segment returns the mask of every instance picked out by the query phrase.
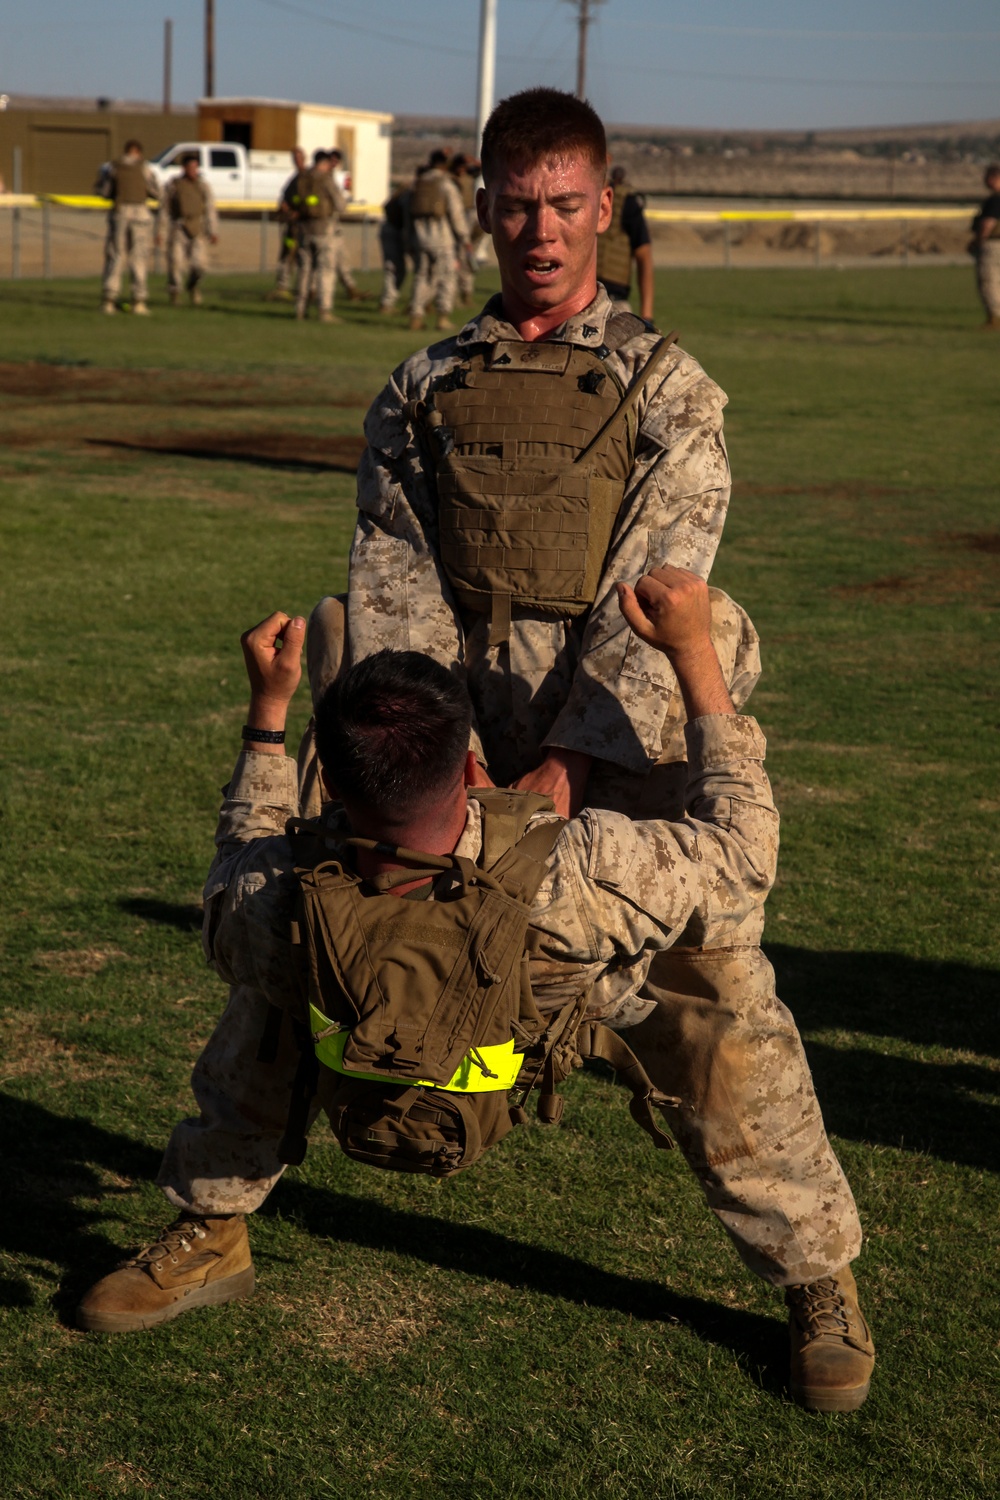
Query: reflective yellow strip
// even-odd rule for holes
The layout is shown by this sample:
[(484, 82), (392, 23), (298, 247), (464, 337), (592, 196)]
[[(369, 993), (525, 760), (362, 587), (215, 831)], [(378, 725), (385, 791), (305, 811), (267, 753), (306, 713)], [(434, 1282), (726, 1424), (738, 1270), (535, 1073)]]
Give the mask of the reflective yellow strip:
[[(506, 1091), (514, 1086), (523, 1060), (523, 1055), (514, 1053), (514, 1040), (476, 1049), (476, 1054), (496, 1078), (486, 1077), (471, 1054), (465, 1058), (448, 1084), (443, 1085), (420, 1079), (393, 1079), (383, 1074), (358, 1072), (343, 1066), (343, 1053), (350, 1034), (347, 1030), (325, 1036), (315, 1043), (316, 1055), (321, 1063), (344, 1076), (390, 1084), (397, 1081), (402, 1085), (436, 1088), (454, 1092), (470, 1093)], [(310, 1003), (310, 1025), (314, 1034), (325, 1030), (333, 1023)]]

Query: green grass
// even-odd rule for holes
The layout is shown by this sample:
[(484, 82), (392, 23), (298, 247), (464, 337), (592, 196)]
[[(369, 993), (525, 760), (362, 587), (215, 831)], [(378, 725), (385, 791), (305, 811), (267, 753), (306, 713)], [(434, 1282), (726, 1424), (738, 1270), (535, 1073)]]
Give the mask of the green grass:
[(995, 430), (1000, 344), (982, 333), (967, 271), (911, 268), (852, 272), (679, 272), (660, 276), (658, 315), (731, 394), (726, 426), (737, 486), (714, 579), (748, 607), (764, 638), (765, 677), (755, 698), (784, 819), (781, 877), (769, 904), (768, 948), (804, 1034), (830, 1129), (858, 1199), (868, 1239), (857, 1271), (880, 1350), (872, 1397), (856, 1417), (818, 1418), (788, 1402), (781, 1300), (741, 1268), (680, 1159), (649, 1151), (614, 1085), (592, 1072), (571, 1081), (563, 1127), (520, 1130), (467, 1175), (444, 1186), (367, 1171), (337, 1155), (322, 1131), (251, 1226), (260, 1289), (255, 1299), (124, 1339), (80, 1335), (71, 1322), (81, 1290), (169, 1216), (151, 1181), (167, 1130), (190, 1107), (186, 1076), (223, 998), (200, 958), (195, 905), (245, 705), (238, 632), (275, 605), (299, 611), (342, 584), (353, 515), (352, 465), (365, 401), (418, 339), (365, 306), (347, 308), (341, 328), (302, 327), (261, 297), (262, 279), (214, 281), (201, 315), (158, 307), (147, 323), (98, 315), (96, 282), (0, 283), (5, 640), (2, 708), (4, 872), (0, 1126), (9, 1187), (0, 1232), (0, 1488), (4, 1496), (325, 1497), (772, 1497), (954, 1500), (995, 1494), (998, 1461), (998, 954), (996, 933), (998, 520)]

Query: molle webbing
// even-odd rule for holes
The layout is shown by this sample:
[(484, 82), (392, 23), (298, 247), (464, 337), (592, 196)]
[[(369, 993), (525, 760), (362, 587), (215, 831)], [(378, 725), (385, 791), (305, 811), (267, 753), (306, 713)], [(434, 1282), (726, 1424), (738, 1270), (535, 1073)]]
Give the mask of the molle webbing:
[(200, 183), (182, 176), (176, 180), (171, 208), (171, 217), (176, 221), (180, 221), (189, 235), (193, 238), (202, 232), (206, 201), (204, 190)]
[(435, 169), (423, 173), (417, 180), (412, 191), (410, 212), (413, 218), (430, 218), (441, 219), (447, 216), (448, 206), (443, 173)]
[[(635, 445), (634, 405), (676, 336), (672, 334), (658, 343), (626, 392), (601, 354), (568, 343), (505, 341), (477, 350), (436, 384), (419, 411), (436, 451), (441, 557), (460, 604), (491, 615), (491, 645), (507, 639), (512, 605), (562, 619), (579, 615), (593, 604), (632, 465)], [(608, 330), (632, 337), (647, 326), (632, 317), (609, 321)]]
[(599, 281), (627, 286), (631, 283), (632, 265), (632, 249), (629, 237), (622, 227), (622, 218), (625, 202), (630, 190), (624, 183), (613, 188), (613, 206), (611, 223), (606, 231), (597, 237), (597, 277)]
[(123, 159), (116, 164), (114, 172), (114, 201), (117, 206), (133, 206), (146, 203), (148, 195), (148, 187), (146, 179), (144, 162), (140, 159), (136, 161), (128, 161)]

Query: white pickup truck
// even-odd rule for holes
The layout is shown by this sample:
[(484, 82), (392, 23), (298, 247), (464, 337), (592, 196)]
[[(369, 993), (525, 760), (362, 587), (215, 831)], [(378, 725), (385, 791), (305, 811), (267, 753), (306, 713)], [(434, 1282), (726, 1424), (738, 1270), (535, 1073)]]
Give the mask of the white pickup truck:
[(217, 202), (248, 201), (276, 201), (294, 169), (289, 152), (249, 150), (241, 144), (226, 143), (183, 142), (166, 147), (150, 164), (161, 186), (179, 174), (186, 157), (193, 154), (199, 157), (201, 174), (210, 184)]

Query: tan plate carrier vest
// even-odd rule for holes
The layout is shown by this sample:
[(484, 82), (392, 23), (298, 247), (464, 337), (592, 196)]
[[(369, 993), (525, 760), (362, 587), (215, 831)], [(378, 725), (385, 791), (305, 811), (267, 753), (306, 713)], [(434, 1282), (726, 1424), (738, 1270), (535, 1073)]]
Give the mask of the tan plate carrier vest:
[[(675, 1102), (658, 1093), (622, 1039), (597, 1023), (581, 1023), (589, 995), (585, 982), (574, 985), (572, 965), (564, 966), (554, 1007), (536, 1004), (529, 975), (531, 904), (563, 822), (557, 819), (527, 827), (533, 815), (553, 806), (538, 794), (479, 788), (469, 793), (483, 808), (483, 850), (478, 864), (464, 858), (397, 850), (408, 866), (364, 883), (346, 859), (330, 852), (322, 819), (288, 825), (301, 895), (292, 935), (302, 982), (300, 1011), (292, 1018), (303, 1050), (280, 1160), (300, 1162), (305, 1152), (304, 1128), (322, 1063), (337, 1081), (325, 1100), (334, 1133), (346, 1155), (371, 1165), (444, 1177), (466, 1167), (526, 1117), (525, 1104), (534, 1087), (540, 1087), (539, 1118), (553, 1124), (563, 1112), (555, 1087), (584, 1056), (602, 1056), (614, 1065), (632, 1090), (632, 1115), (661, 1147), (672, 1144), (655, 1122), (651, 1110)], [(418, 875), (434, 878), (433, 899), (409, 900), (392, 895), (392, 888)], [(276, 1035), (262, 1043), (261, 1060), (275, 1056)], [(348, 840), (347, 844), (375, 849), (368, 841)]]
[(440, 556), (460, 606), (491, 615), (490, 645), (508, 640), (512, 606), (563, 619), (584, 614), (594, 602), (634, 457), (636, 434), (634, 408), (648, 380), (665, 357), (676, 334), (661, 339), (626, 391), (605, 360), (612, 351), (649, 327), (629, 313), (608, 319), (604, 347), (595, 352), (567, 342), (510, 340), (477, 347), (431, 388), (425, 400), (408, 406), (408, 415), (424, 423), (434, 455), (439, 498)]
[(609, 282), (622, 286), (630, 287), (632, 275), (632, 250), (630, 238), (621, 225), (626, 198), (633, 191), (628, 184), (618, 184), (613, 189), (613, 205), (611, 222), (607, 230), (597, 237), (597, 279), (602, 282)]
[(413, 187), (410, 208), (412, 218), (427, 218), (442, 219), (447, 217), (448, 205), (445, 187), (445, 174), (436, 168), (419, 175)]
[(127, 161), (123, 158), (115, 165), (113, 199), (116, 206), (133, 206), (145, 204), (149, 194), (144, 160)]
[(179, 221), (188, 235), (193, 239), (203, 232), (207, 202), (205, 190), (201, 183), (182, 176), (174, 182), (171, 206), (171, 218), (175, 221)]

